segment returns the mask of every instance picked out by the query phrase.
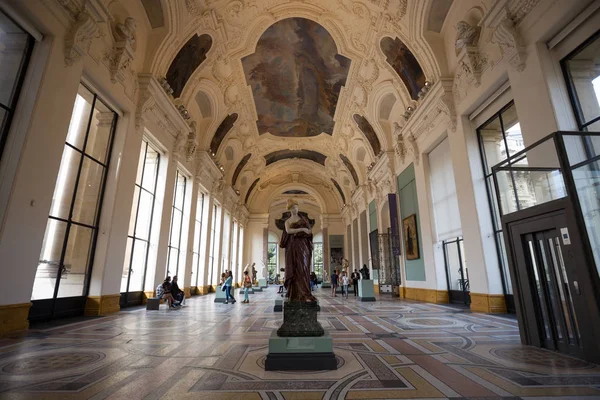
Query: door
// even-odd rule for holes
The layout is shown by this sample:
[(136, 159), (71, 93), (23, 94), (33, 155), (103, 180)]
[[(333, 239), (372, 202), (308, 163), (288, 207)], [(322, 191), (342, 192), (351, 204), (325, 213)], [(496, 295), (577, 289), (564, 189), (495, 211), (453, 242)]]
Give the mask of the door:
[(466, 265), (464, 254), (464, 244), (462, 236), (455, 239), (443, 241), (443, 249), (450, 303), (470, 305), (470, 292), (468, 272)]
[(594, 292), (588, 275), (587, 266), (579, 240), (571, 237), (564, 211), (540, 216), (517, 223), (510, 224), (511, 240), (515, 254), (517, 286), (516, 290), (521, 310), (525, 315), (518, 320), (526, 325), (527, 343), (581, 358), (592, 360), (598, 356), (598, 346), (594, 339), (593, 328), (587, 322), (599, 317), (596, 309), (587, 300)]

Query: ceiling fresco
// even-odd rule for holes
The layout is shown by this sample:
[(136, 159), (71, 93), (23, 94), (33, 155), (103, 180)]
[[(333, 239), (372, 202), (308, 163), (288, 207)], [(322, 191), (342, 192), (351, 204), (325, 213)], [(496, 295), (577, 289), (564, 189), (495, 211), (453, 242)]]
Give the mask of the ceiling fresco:
[(212, 153), (217, 154), (219, 148), (226, 135), (230, 131), (238, 117), (238, 113), (234, 113), (225, 117), (217, 129), (211, 141), (210, 145), (210, 149)]
[(294, 195), (304, 195), (308, 194), (308, 193), (302, 190), (296, 189), (291, 189), (293, 190), (288, 190), (284, 192), (283, 193), (283, 194)]
[(358, 114), (354, 114), (353, 118), (361, 132), (363, 133), (370, 144), (375, 155), (378, 156), (382, 149), (380, 142), (372, 126), (364, 116)]
[(386, 57), (388, 64), (394, 69), (405, 85), (408, 90), (410, 95), (413, 100), (418, 100), (418, 94), (425, 84), (426, 79), (422, 68), (413, 54), (403, 42), (399, 38), (393, 39), (389, 37), (384, 37), (381, 41), (381, 48)]
[(324, 166), (327, 156), (318, 152), (309, 150), (280, 150), (268, 154), (264, 156), (267, 166), (271, 164), (281, 160), (298, 158), (299, 159), (304, 159), (315, 162)]
[(236, 183), (239, 176), (239, 175), (251, 157), (253, 153), (249, 153), (244, 156), (244, 157), (239, 163), (236, 168), (232, 177), (232, 186), (235, 186)]
[(260, 180), (260, 178), (257, 178), (250, 186), (246, 194), (244, 204), (247, 204), (249, 199), (250, 195), (257, 184)]
[(257, 126), (259, 134), (270, 133), (276, 136), (287, 137), (307, 137), (316, 136), (322, 133), (333, 135), (334, 123), (333, 119), (341, 87), (345, 85), (351, 61), (338, 53), (334, 40), (322, 26), (310, 20), (302, 18), (289, 18), (275, 23), (264, 32), (257, 44), (255, 53), (242, 59), (243, 68), (247, 84), (251, 87), (258, 117)]
[(359, 184), (359, 180), (358, 175), (352, 164), (348, 158), (344, 155), (343, 154), (339, 154), (339, 156), (342, 161), (349, 171), (351, 175), (356, 186), (360, 185)]
[(196, 34), (190, 38), (177, 54), (170, 66), (167, 72), (166, 79), (173, 91), (173, 98), (179, 98), (188, 80), (194, 72), (202, 63), (206, 59), (206, 55), (212, 46), (212, 38), (207, 33), (199, 36)]
[(344, 205), (345, 203), (346, 205), (346, 201), (345, 196), (342, 189), (338, 183), (335, 179), (331, 178), (331, 180), (338, 191), (342, 199)]

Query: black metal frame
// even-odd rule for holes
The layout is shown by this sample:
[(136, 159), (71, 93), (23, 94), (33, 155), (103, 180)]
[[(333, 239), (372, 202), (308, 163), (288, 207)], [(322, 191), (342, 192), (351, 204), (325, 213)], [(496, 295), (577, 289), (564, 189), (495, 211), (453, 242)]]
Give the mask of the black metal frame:
[[(171, 228), (169, 236), (168, 254), (167, 263), (167, 275), (170, 275), (171, 252), (175, 249), (177, 252), (177, 264), (175, 267), (175, 273), (170, 276), (177, 276), (179, 273), (179, 267), (181, 252), (181, 244), (183, 229), (184, 212), (187, 188), (187, 177), (181, 173), (179, 169), (177, 169), (176, 174), (175, 185), (172, 205), (171, 220)], [(176, 247), (172, 244), (174, 226), (173, 226), (175, 211), (181, 212), (181, 217), (179, 229), (179, 240)], [(177, 197), (177, 189), (180, 175), (184, 180), (184, 186), (182, 208), (181, 210), (176, 207)]]
[[(590, 291), (584, 293), (589, 309), (600, 309), (600, 278), (595, 267), (595, 261), (588, 235), (572, 171), (577, 168), (598, 161), (597, 156), (571, 166), (569, 160), (563, 136), (588, 136), (600, 137), (600, 133), (558, 131), (551, 134), (529, 146), (492, 168), (496, 193), (500, 194), (497, 176), (497, 171), (511, 171), (510, 165), (514, 159), (518, 159), (534, 148), (547, 141), (553, 141), (560, 166), (552, 170), (561, 170), (567, 196), (504, 215), (502, 209), (502, 203), (498, 204), (502, 222), (513, 286), (514, 292), (518, 293), (520, 282), (518, 264), (518, 258), (515, 252), (514, 243), (511, 243), (511, 226), (521, 223), (531, 223), (535, 221), (539, 221), (559, 213), (564, 213), (564, 217), (570, 233), (572, 243), (576, 244), (577, 251), (566, 255), (580, 267), (585, 275), (585, 284), (589, 285)], [(541, 346), (541, 341), (537, 324), (524, 319), (525, 311), (531, 304), (524, 304), (517, 295), (515, 299), (518, 312), (520, 330), (522, 341), (526, 344)], [(596, 349), (580, 356), (598, 363), (600, 357), (600, 349)], [(587, 324), (598, 335), (600, 331), (600, 320), (588, 320)], [(532, 171), (540, 168), (532, 167)]]
[[(131, 274), (133, 270), (132, 266), (136, 240), (146, 242), (146, 251), (144, 265), (144, 271), (142, 281), (143, 285), (145, 284), (147, 271), (148, 258), (150, 247), (150, 239), (152, 231), (152, 227), (154, 218), (154, 210), (156, 199), (156, 193), (160, 164), (160, 152), (152, 147), (147, 140), (143, 139), (142, 145), (145, 146), (144, 157), (144, 161), (142, 165), (141, 179), (139, 184), (135, 181), (135, 185), (139, 190), (140, 194), (138, 198), (136, 209), (136, 214), (134, 222), (133, 235), (127, 235), (127, 239), (132, 239), (132, 244), (129, 265), (127, 283), (125, 291), (121, 293), (120, 307), (124, 307), (142, 304), (142, 291), (129, 292)], [(142, 190), (152, 196), (152, 204), (150, 214), (150, 222), (148, 230), (148, 237), (144, 239), (136, 236), (137, 224), (139, 213)], [(157, 156), (156, 170), (155, 179), (152, 192), (142, 187), (144, 174), (146, 167), (146, 161), (149, 146), (156, 152)]]
[[(585, 120), (577, 92), (573, 84), (573, 79), (567, 65), (568, 61), (585, 49), (588, 45), (597, 40), (600, 40), (600, 30), (599, 30), (571, 52), (560, 61), (562, 71), (567, 87), (570, 100), (574, 110), (579, 130), (582, 131), (586, 131), (588, 126), (600, 121), (600, 115), (587, 122)], [(585, 150), (588, 151), (591, 147), (590, 142), (585, 142)]]
[[(80, 150), (65, 141), (65, 146), (80, 154), (80, 158), (73, 190), (69, 212), (67, 219), (49, 215), (48, 219), (59, 221), (66, 223), (65, 232), (54, 291), (52, 299), (33, 300), (29, 315), (29, 320), (47, 319), (59, 316), (71, 316), (83, 313), (90, 285), (97, 240), (99, 224), (103, 204), (107, 178), (111, 160), (116, 124), (119, 116), (113, 109), (100, 100), (104, 106), (113, 113), (113, 119), (110, 130), (110, 135), (107, 147), (106, 164), (86, 154), (86, 149), (98, 95), (84, 84), (79, 83), (93, 95), (84, 141)], [(77, 296), (66, 298), (58, 298), (60, 282), (64, 269), (63, 265), (69, 239), (70, 230), (73, 225), (84, 227), (92, 230), (92, 236), (82, 296)], [(83, 163), (86, 158), (90, 159), (104, 168), (94, 224), (90, 225), (72, 220)], [(65, 305), (66, 310), (57, 309), (57, 303)]]
[(202, 239), (202, 232), (203, 220), (204, 206), (205, 196), (203, 192), (199, 192), (199, 194), (202, 198), (201, 202), (202, 206), (200, 210), (200, 219), (198, 219), (198, 207), (196, 207), (196, 213), (195, 222), (199, 224), (197, 247), (198, 251), (197, 253), (193, 251), (193, 256), (194, 254), (197, 256), (196, 271), (196, 287), (198, 287), (199, 280), (200, 266), (200, 259)]
[[(459, 243), (464, 242), (462, 235), (456, 238), (451, 240), (445, 240), (442, 242), (447, 284), (449, 296), (449, 301), (452, 303), (461, 303), (468, 305), (471, 303), (469, 281), (468, 274), (465, 280), (465, 275), (462, 250)], [(453, 292), (458, 292), (451, 289), (451, 275), (448, 262), (447, 250), (447, 246), (451, 245), (456, 244), (458, 252), (458, 256), (460, 265), (460, 270), (462, 291), (462, 299), (457, 298), (453, 299)]]
[(9, 98), (9, 104), (4, 104), (0, 102), (0, 109), (4, 110), (6, 113), (2, 121), (0, 119), (0, 161), (2, 160), (2, 156), (10, 128), (16, 109), (25, 77), (29, 64), (35, 43), (35, 39), (16, 22), (5, 13), (0, 10), (5, 17), (22, 30), (23, 34), (27, 34), (27, 39), (16, 79), (16, 85), (13, 86), (13, 90)]
[[(502, 116), (504, 112), (514, 105), (514, 101), (511, 101), (503, 107), (480, 126), (477, 129), (477, 134), (484, 177), (486, 188), (489, 209), (492, 222), (494, 239), (498, 263), (500, 271), (501, 282), (508, 312), (516, 313), (516, 309), (514, 305), (514, 294), (508, 293), (508, 285), (505, 274), (510, 274), (508, 266), (508, 260), (506, 260), (506, 266), (502, 256), (503, 250), (499, 237), (503, 232), (502, 226), (500, 221), (496, 221), (496, 217), (494, 211), (494, 199), (498, 205), (500, 202), (495, 193), (491, 182), (493, 173), (491, 167), (488, 174), (488, 169), (487, 158), (485, 152), (481, 130), (491, 123), (494, 119), (498, 118), (500, 122), (502, 133), (504, 146), (506, 150), (507, 158), (510, 158)], [(516, 197), (516, 186), (513, 179), (513, 187)]]

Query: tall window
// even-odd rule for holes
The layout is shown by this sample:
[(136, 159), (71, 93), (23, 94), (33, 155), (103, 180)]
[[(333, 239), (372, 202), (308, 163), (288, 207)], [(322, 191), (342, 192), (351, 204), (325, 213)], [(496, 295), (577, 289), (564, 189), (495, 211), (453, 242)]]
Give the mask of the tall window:
[(233, 272), (235, 269), (234, 276), (234, 281), (237, 281), (237, 271), (238, 239), (238, 223), (234, 218), (233, 222), (232, 237), (231, 260), (230, 262), (231, 268), (230, 268)]
[(318, 242), (320, 243), (314, 243), (313, 258), (313, 269), (315, 273), (319, 278), (323, 279), (323, 243)]
[[(491, 167), (524, 149), (524, 145), (519, 122), (514, 103), (511, 102), (489, 120), (477, 129), (484, 172), (493, 225), (494, 233), (505, 294), (512, 295), (512, 286), (508, 269), (507, 259), (500, 217), (498, 209), (498, 201), (494, 187)], [(505, 183), (515, 191), (519, 191), (518, 196), (520, 202), (535, 201), (532, 186), (524, 182), (513, 181)], [(517, 211), (516, 196), (513, 195), (502, 204), (509, 204), (509, 209), (503, 211), (507, 213)], [(506, 304), (511, 309), (511, 304)]]
[(21, 88), (34, 44), (34, 38), (23, 30), (0, 10), (0, 159), (1, 161), (3, 151), (17, 103)]
[(268, 277), (274, 277), (278, 273), (277, 268), (278, 262), (277, 264), (278, 256), (278, 243), (276, 242), (268, 241), (267, 256), (268, 259), (267, 264)]
[(66, 297), (83, 296), (87, 294), (88, 282), (92, 266), (101, 208), (117, 115), (85, 86), (80, 85), (77, 94), (66, 140), (49, 215), (32, 294), (32, 300)]
[(170, 239), (168, 249), (168, 256), (167, 275), (179, 275), (179, 272), (184, 270), (183, 261), (184, 257), (181, 257), (181, 251), (183, 240), (183, 221), (187, 182), (187, 178), (177, 169), (174, 194), (172, 208), (172, 213), (170, 235)]
[(217, 252), (216, 240), (217, 236), (217, 221), (220, 221), (219, 215), (219, 207), (215, 203), (213, 210), (213, 218), (211, 226), (211, 233), (210, 246), (209, 259), (210, 275), (209, 284), (214, 285), (218, 279), (216, 270), (215, 270), (217, 266), (215, 260)]
[[(562, 65), (569, 89), (571, 99), (578, 123), (579, 130), (592, 132), (596, 132), (600, 131), (600, 71), (598, 68), (598, 49), (600, 45), (600, 30), (598, 32), (561, 61)], [(596, 143), (596, 150), (600, 146)]]
[(143, 291), (148, 259), (148, 254), (150, 246), (150, 237), (151, 233), (160, 158), (159, 153), (144, 139), (142, 143), (137, 172), (127, 242), (121, 285), (121, 292)]
[(231, 266), (229, 262), (230, 241), (231, 231), (231, 220), (229, 212), (225, 211), (224, 217), (223, 230), (223, 239), (222, 262), (222, 271), (224, 272), (230, 270)]
[(244, 230), (243, 226), (239, 226), (239, 240), (238, 244), (239, 250), (238, 262), (239, 272), (239, 277), (240, 281), (241, 281), (243, 274), (243, 259), (244, 255), (243, 251), (244, 239)]
[(201, 250), (203, 247), (202, 243), (206, 241), (202, 233), (203, 223), (202, 225), (204, 210), (204, 198), (205, 198), (203, 193), (199, 193), (198, 195), (196, 212), (193, 251), (193, 265), (195, 277), (195, 287), (201, 285), (200, 276), (201, 272), (200, 268), (201, 260)]

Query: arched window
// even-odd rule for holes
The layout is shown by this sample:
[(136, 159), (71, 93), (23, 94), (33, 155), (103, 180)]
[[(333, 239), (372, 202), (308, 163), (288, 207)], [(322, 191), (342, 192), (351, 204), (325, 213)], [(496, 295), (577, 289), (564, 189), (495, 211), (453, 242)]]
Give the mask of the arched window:
[(278, 238), (273, 232), (269, 232), (268, 236), (267, 259), (267, 264), (268, 278), (273, 277), (278, 273), (278, 261), (279, 253)]

